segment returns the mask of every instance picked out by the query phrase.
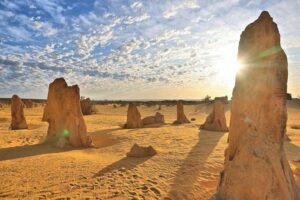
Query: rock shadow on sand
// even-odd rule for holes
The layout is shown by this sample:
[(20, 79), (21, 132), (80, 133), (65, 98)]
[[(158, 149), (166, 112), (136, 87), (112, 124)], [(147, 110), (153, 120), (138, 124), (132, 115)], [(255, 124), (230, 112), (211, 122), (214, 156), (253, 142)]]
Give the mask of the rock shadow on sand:
[(122, 130), (122, 128), (113, 128), (111, 129), (106, 129), (93, 132), (89, 133), (89, 134), (91, 137), (95, 146), (95, 148), (102, 148), (114, 145), (120, 142), (120, 140), (116, 138), (115, 138), (110, 134), (115, 131)]
[(1, 148), (0, 151), (0, 161), (9, 160), (15, 159), (28, 157), (32, 156), (36, 156), (46, 154), (63, 152), (72, 150), (74, 149), (68, 148), (60, 149), (50, 145), (47, 143), (42, 143), (40, 144), (30, 145), (11, 147), (5, 148)]
[[(172, 199), (194, 199), (193, 194), (194, 195), (193, 191), (197, 181), (201, 176), (201, 172), (205, 170), (204, 166), (205, 166), (208, 158), (214, 150), (218, 143), (225, 133), (221, 132), (216, 132), (203, 130), (199, 130), (199, 139), (197, 143), (188, 154), (182, 163), (182, 164), (176, 174), (172, 184), (171, 183), (171, 188), (167, 196)], [(214, 135), (212, 138), (212, 134)]]
[(98, 172), (92, 177), (94, 178), (103, 176), (106, 174), (116, 170), (119, 171), (126, 171), (131, 170), (135, 168), (139, 165), (145, 162), (149, 159), (153, 157), (154, 156), (147, 156), (149, 157), (137, 158), (129, 157), (125, 157), (119, 160), (104, 168)]
[(284, 144), (285, 151), (288, 155), (292, 155), (292, 160), (297, 160), (295, 161), (300, 162), (300, 146), (297, 145), (293, 143), (292, 139), (291, 141), (285, 141)]
[[(76, 148), (69, 146), (63, 148), (59, 148), (46, 142), (45, 143), (41, 143), (32, 145), (18, 146), (14, 147), (2, 148), (0, 150), (0, 161), (9, 160), (28, 157), (32, 156), (36, 156), (46, 154), (55, 153), (59, 153), (68, 151), (82, 149), (80, 148)], [(116, 128), (112, 129), (107, 129), (91, 133), (91, 137), (92, 136), (96, 146), (96, 148), (101, 148), (113, 145), (121, 141), (114, 138), (109, 133), (113, 132), (114, 131), (122, 129), (120, 128)]]

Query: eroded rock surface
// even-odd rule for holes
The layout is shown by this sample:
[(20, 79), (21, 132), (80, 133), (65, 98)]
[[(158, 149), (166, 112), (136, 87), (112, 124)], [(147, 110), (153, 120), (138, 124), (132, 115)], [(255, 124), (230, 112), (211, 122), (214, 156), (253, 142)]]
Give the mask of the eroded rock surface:
[(130, 103), (128, 107), (127, 116), (127, 121), (125, 125), (125, 128), (142, 128), (143, 126), (143, 122), (141, 118), (141, 115), (137, 108), (135, 104), (131, 103)]
[(139, 144), (134, 144), (131, 149), (126, 155), (128, 156), (126, 157), (135, 157), (139, 158), (140, 157), (144, 157), (153, 156), (157, 154), (156, 150), (151, 146), (145, 147), (137, 145)]
[(87, 133), (87, 128), (81, 111), (80, 102), (80, 90), (77, 85), (69, 86), (67, 84), (63, 78), (59, 78), (54, 80), (49, 86), (49, 88), (47, 100), (43, 115), (43, 121), (47, 121), (49, 124), (46, 141), (53, 143), (59, 147), (63, 147), (68, 144), (70, 144), (75, 147), (88, 147), (92, 146), (92, 141), (90, 137)]
[(143, 125), (159, 124), (161, 124), (165, 123), (164, 116), (165, 115), (160, 114), (162, 113), (156, 112), (157, 113), (153, 116), (148, 116), (144, 118), (143, 118), (142, 122), (143, 120)]
[(225, 153), (225, 158), (224, 169), (221, 175), (217, 195), (217, 199), (232, 200), (263, 200), (267, 199), (278, 200), (300, 200), (299, 189), (296, 184), (290, 167), (285, 154), (283, 145), (287, 120), (286, 105), (287, 79), (287, 57), (280, 44), (280, 35), (277, 26), (269, 14), (270, 13), (263, 11), (257, 20), (247, 26), (241, 35), (239, 46), (238, 55), (239, 60), (242, 65), (237, 74), (231, 107), (231, 114), (229, 138), (229, 145)]
[(219, 131), (224, 132), (228, 131), (228, 128), (226, 124), (226, 120), (224, 108), (224, 105), (221, 100), (217, 100), (215, 99), (212, 112), (206, 119), (205, 123), (200, 126), (201, 129), (203, 129), (211, 131)]
[(93, 102), (89, 99), (91, 98), (84, 98), (86, 99), (82, 99), (80, 102), (82, 113), (84, 115), (91, 115), (93, 111)]
[(175, 123), (173, 124), (179, 124), (190, 123), (190, 122), (186, 116), (184, 112), (184, 108), (183, 103), (182, 101), (177, 101), (177, 120), (173, 122)]

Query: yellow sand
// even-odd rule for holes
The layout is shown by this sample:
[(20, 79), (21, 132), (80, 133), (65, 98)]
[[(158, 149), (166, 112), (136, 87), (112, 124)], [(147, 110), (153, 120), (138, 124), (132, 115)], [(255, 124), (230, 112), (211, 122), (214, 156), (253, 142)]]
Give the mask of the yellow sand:
[[(115, 108), (111, 105), (97, 106), (98, 114), (84, 117), (90, 134), (98, 148), (69, 150), (62, 151), (53, 147), (41, 144), (46, 134), (48, 124), (41, 121), (43, 110), (42, 106), (24, 110), (29, 130), (9, 131), (10, 117), (10, 108), (6, 107), (0, 111), (0, 198), (7, 199), (83, 199), (87, 198), (94, 199), (176, 199), (180, 200), (187, 199), (209, 199), (215, 191), (218, 183), (219, 173), (222, 169), (228, 133), (222, 133), (198, 130), (199, 125), (203, 122), (211, 110), (211, 105), (185, 106), (185, 113), (189, 119), (196, 118), (191, 124), (181, 125), (170, 125), (176, 119), (176, 106), (162, 107), (161, 113), (165, 115), (166, 125), (139, 129), (122, 129), (121, 125), (126, 121), (126, 113), (127, 107), (119, 107)], [(285, 142), (285, 147), (289, 160), (300, 160), (300, 130), (291, 129), (290, 125), (300, 125), (300, 101), (289, 101), (288, 108), (289, 118), (287, 132), (292, 142)], [(153, 157), (149, 158), (128, 158), (124, 156), (135, 142), (141, 145), (152, 145), (159, 153)], [(157, 110), (158, 106), (150, 107), (138, 106), (142, 116), (153, 115)], [(226, 108), (227, 125), (229, 125), (229, 104)], [(300, 162), (291, 162), (294, 170)]]

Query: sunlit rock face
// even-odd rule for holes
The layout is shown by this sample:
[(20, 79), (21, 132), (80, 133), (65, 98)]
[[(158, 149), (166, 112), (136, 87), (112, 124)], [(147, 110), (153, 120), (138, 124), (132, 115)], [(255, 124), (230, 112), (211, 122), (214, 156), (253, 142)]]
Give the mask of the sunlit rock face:
[(140, 113), (137, 108), (135, 104), (131, 103), (130, 103), (128, 107), (127, 116), (127, 121), (125, 125), (125, 128), (142, 128), (143, 126), (143, 124)]
[(187, 118), (184, 112), (184, 108), (183, 103), (182, 101), (177, 101), (177, 120), (173, 122), (175, 123), (173, 124), (177, 124), (190, 123), (190, 122)]
[(238, 57), (243, 66), (239, 70), (236, 77), (235, 87), (233, 91), (228, 149), (226, 150), (225, 157), (224, 170), (221, 174), (217, 195), (217, 199), (236, 200), (263, 200), (267, 199), (278, 200), (300, 200), (299, 192), (285, 154), (283, 146), (287, 117), (286, 108), (287, 74), (287, 57), (280, 44), (280, 35), (277, 26), (273, 21), (268, 12), (262, 12), (258, 19), (246, 27), (241, 36), (239, 46)]
[(13, 95), (11, 99), (11, 129), (13, 130), (26, 129), (28, 128), (25, 117), (24, 116), (24, 110), (23, 112), (24, 105), (21, 99), (17, 95)]
[(211, 131), (219, 131), (224, 132), (228, 131), (228, 129), (226, 123), (225, 113), (224, 109), (224, 105), (221, 100), (217, 100), (215, 99), (212, 112), (206, 119), (205, 123), (203, 124), (202, 124), (200, 128), (203, 129)]
[(69, 143), (70, 144), (75, 147), (88, 147), (92, 145), (92, 140), (87, 134), (87, 130), (85, 122), (81, 111), (80, 102), (80, 93), (78, 85), (68, 86), (63, 78), (59, 78), (54, 80), (49, 86), (49, 88), (47, 100), (43, 115), (43, 121), (47, 121), (49, 124), (46, 141), (53, 143), (58, 146), (62, 147)]

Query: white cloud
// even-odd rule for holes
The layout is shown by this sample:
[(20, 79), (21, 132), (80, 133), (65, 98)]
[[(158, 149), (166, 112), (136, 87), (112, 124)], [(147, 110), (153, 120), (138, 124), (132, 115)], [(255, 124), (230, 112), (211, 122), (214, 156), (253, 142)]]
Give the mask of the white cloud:
[(57, 34), (58, 30), (54, 28), (53, 29), (53, 25), (47, 22), (35, 21), (33, 21), (33, 25), (35, 29), (39, 31), (43, 36), (47, 37), (52, 36), (56, 34)]
[[(240, 34), (247, 24), (256, 19), (262, 9), (259, 1), (253, 1), (247, 6), (241, 7), (238, 0), (218, 1), (171, 1), (134, 1), (129, 4), (125, 4), (121, 1), (96, 1), (95, 6), (85, 7), (81, 13), (71, 13), (76, 7), (85, 6), (86, 2), (80, 4), (64, 5), (59, 1), (46, 2), (38, 0), (38, 4), (33, 4), (35, 11), (42, 15), (31, 17), (25, 13), (21, 14), (17, 12), (0, 10), (0, 36), (4, 36), (0, 44), (1, 51), (0, 59), (15, 62), (19, 65), (5, 67), (0, 64), (0, 95), (4, 94), (3, 81), (9, 78), (16, 80), (13, 85), (5, 86), (5, 91), (9, 93), (19, 84), (24, 83), (27, 91), (37, 90), (32, 82), (37, 82), (41, 88), (47, 89), (47, 84), (58, 76), (64, 76), (70, 84), (79, 84), (84, 95), (96, 98), (117, 98), (136, 97), (141, 91), (146, 97), (152, 87), (159, 91), (166, 91), (171, 88), (175, 90), (182, 87), (188, 90), (199, 88), (198, 98), (202, 97), (204, 89), (214, 91), (211, 96), (225, 91), (229, 96), (232, 89), (230, 85), (225, 88), (219, 68), (220, 62), (229, 58), (235, 59)], [(264, 3), (265, 8), (270, 10), (271, 14), (279, 26), (284, 46), (287, 50), (293, 74), (290, 84), (296, 85), (296, 75), (300, 73), (294, 66), (300, 65), (299, 60), (295, 59), (300, 45), (299, 35), (300, 29), (297, 22), (299, 3), (291, 2), (282, 2)], [(8, 24), (12, 17), (20, 25), (14, 26)], [(14, 74), (11, 71), (17, 68), (22, 72)], [(22, 42), (27, 45), (11, 45), (12, 41), (17, 44)], [(51, 15), (45, 19), (44, 15)]]
[(132, 8), (139, 9), (137, 8), (142, 8), (143, 7), (143, 3), (141, 1), (137, 1), (133, 3), (129, 6)]
[(133, 24), (135, 23), (142, 22), (150, 18), (151, 17), (147, 14), (144, 14), (140, 16), (130, 16), (126, 18), (123, 22), (125, 24)]
[(200, 7), (197, 3), (196, 1), (192, 0), (187, 0), (189, 1), (178, 2), (178, 4), (176, 5), (174, 5), (169, 8), (165, 11), (163, 12), (163, 16), (168, 19), (168, 18), (172, 18), (172, 17), (176, 16), (176, 15), (180, 10), (185, 9), (193, 9), (200, 8)]

